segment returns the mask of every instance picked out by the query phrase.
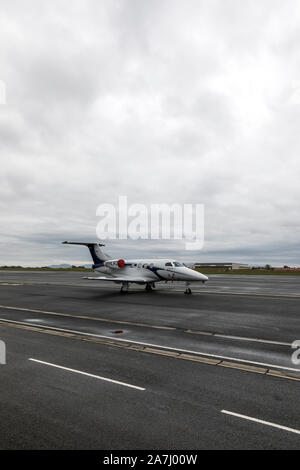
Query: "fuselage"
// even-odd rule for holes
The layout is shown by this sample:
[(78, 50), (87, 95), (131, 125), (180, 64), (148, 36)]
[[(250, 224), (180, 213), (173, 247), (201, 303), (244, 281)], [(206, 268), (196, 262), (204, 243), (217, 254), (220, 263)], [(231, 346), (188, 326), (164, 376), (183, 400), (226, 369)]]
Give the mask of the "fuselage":
[(196, 271), (173, 259), (128, 259), (124, 260), (110, 259), (99, 265), (94, 267), (95, 271), (111, 277), (117, 277), (121, 275), (125, 278), (128, 277), (128, 279), (140, 277), (141, 279), (145, 279), (149, 282), (171, 281), (202, 282), (206, 282), (209, 278), (203, 274)]

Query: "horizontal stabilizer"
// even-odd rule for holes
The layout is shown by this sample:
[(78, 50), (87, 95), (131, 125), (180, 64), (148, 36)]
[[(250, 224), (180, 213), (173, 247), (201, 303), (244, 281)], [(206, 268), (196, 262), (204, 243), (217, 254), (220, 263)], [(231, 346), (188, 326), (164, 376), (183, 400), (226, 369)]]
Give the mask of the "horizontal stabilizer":
[(142, 278), (138, 277), (135, 278), (131, 277), (103, 277), (105, 276), (99, 277), (94, 277), (86, 276), (82, 279), (101, 281), (121, 282), (128, 282), (141, 283), (145, 283), (150, 282), (149, 279)]
[(89, 250), (93, 260), (95, 266), (103, 264), (106, 261), (110, 259), (110, 256), (104, 253), (103, 252), (100, 247), (105, 246), (104, 244), (87, 242), (75, 242), (65, 241), (61, 243), (63, 244), (78, 245), (82, 245), (88, 247)]
[(100, 243), (86, 242), (75, 242), (65, 241), (61, 243), (63, 244), (67, 244), (78, 245), (89, 246), (87, 247), (96, 245), (101, 246), (105, 246), (105, 245)]

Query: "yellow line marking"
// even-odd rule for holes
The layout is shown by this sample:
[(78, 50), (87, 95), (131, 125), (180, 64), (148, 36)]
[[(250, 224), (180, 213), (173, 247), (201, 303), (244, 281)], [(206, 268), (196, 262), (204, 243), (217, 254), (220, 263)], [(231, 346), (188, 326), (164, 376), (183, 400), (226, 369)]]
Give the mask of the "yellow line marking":
[(268, 370), (267, 368), (256, 367), (244, 364), (238, 363), (229, 362), (225, 361), (223, 361), (218, 364), (219, 366), (233, 368), (247, 371), (252, 372), (263, 374), (266, 374)]
[(23, 284), (20, 283), (4, 282), (0, 282), (0, 286), (19, 286)]
[[(69, 330), (61, 331), (52, 327), (43, 327), (41, 328), (34, 325), (26, 324), (0, 319), (0, 325), (24, 329), (26, 330), (49, 334), (90, 342), (98, 343), (109, 346), (118, 347), (139, 352), (147, 352), (178, 359), (183, 359), (207, 364), (208, 365), (216, 365), (240, 370), (268, 375), (272, 375), (281, 378), (290, 379), (300, 381), (300, 377), (294, 374), (286, 373), (269, 369), (264, 369), (257, 367), (252, 367), (247, 364), (242, 364), (243, 360), (237, 359), (233, 359), (241, 363), (228, 362), (217, 358), (221, 358), (223, 356), (215, 356), (215, 359), (195, 355), (213, 356), (212, 354), (206, 354), (195, 351), (189, 351), (196, 355), (186, 354), (180, 349), (155, 345), (157, 349), (153, 348), (147, 347), (147, 343), (139, 343), (134, 341), (126, 340), (110, 341), (109, 339), (115, 340), (113, 338), (104, 336)], [(281, 366), (272, 365), (274, 367), (278, 367), (282, 369), (291, 370), (299, 372), (297, 369), (285, 368)], [(245, 363), (254, 362), (245, 360), (244, 360)], [(166, 349), (171, 349), (174, 351), (169, 351)], [(158, 349), (160, 347), (165, 349)]]
[[(77, 330), (72, 330), (64, 328), (55, 327), (49, 326), (39, 326), (38, 329), (44, 329), (44, 328), (55, 331), (64, 332), (86, 336), (97, 338), (102, 338), (119, 342), (124, 342), (136, 344), (141, 345), (148, 347), (161, 348), (165, 350), (170, 350), (177, 351), (183, 353), (195, 354), (200, 356), (217, 358), (222, 360), (226, 360), (258, 366), (262, 366), (273, 367), (278, 369), (291, 371), (294, 372), (300, 372), (300, 369), (292, 368), (289, 367), (255, 361), (233, 357), (215, 354), (192, 350), (187, 350), (185, 349), (145, 342), (127, 339), (116, 338), (111, 336), (104, 335), (85, 332)], [(0, 318), (0, 322), (6, 322), (10, 323), (36, 327), (36, 325), (28, 322), (24, 322), (11, 320)]]

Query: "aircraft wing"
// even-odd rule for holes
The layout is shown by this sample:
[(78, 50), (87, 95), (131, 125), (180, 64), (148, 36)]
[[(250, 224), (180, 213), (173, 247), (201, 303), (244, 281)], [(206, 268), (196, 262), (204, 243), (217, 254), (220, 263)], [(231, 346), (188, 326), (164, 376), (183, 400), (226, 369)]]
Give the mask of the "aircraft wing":
[(92, 280), (104, 281), (119, 282), (127, 282), (140, 283), (144, 283), (151, 282), (151, 280), (145, 278), (139, 277), (103, 277), (105, 276), (97, 277), (91, 277), (85, 276), (87, 277), (83, 277), (83, 279)]

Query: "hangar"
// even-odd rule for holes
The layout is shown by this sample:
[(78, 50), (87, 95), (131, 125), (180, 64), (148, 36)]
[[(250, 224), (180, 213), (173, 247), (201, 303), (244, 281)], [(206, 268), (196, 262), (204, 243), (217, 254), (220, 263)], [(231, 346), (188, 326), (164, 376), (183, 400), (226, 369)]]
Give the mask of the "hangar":
[(194, 268), (201, 268), (214, 269), (219, 268), (217, 269), (234, 270), (249, 269), (249, 265), (247, 264), (238, 263), (234, 262), (227, 262), (229, 263), (219, 262), (209, 263), (205, 262), (207, 263), (196, 263), (194, 264)]

